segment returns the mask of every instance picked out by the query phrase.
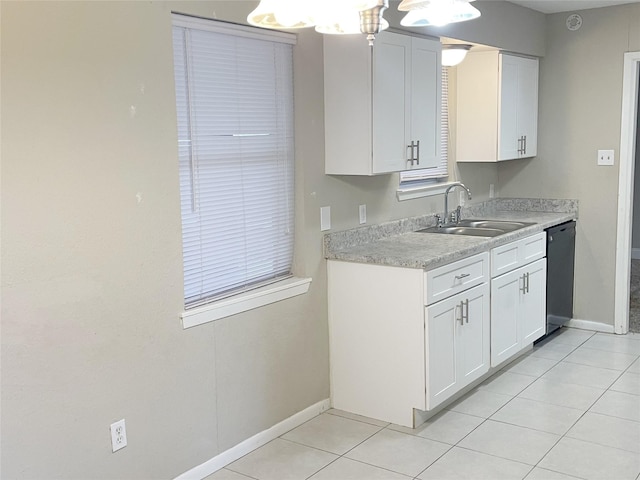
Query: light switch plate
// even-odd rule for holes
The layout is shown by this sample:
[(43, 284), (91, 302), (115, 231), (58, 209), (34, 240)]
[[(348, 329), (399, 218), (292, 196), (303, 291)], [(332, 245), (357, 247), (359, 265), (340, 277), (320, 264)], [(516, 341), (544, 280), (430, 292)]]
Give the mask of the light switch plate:
[(327, 207), (321, 207), (320, 212), (320, 230), (322, 231), (326, 231), (331, 229), (331, 219), (330, 206), (325, 206)]
[(598, 165), (606, 166), (610, 166), (614, 165), (614, 150), (598, 150), (598, 160), (597, 158)]

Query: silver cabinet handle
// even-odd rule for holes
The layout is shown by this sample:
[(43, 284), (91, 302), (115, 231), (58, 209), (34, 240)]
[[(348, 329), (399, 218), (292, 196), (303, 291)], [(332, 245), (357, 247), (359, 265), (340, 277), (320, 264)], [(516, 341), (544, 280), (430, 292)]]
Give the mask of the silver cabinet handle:
[(456, 280), (461, 280), (470, 276), (472, 274), (467, 273), (463, 273), (465, 274), (457, 275), (455, 277)]
[(410, 162), (413, 167), (414, 157), (414, 142), (412, 141), (410, 145), (407, 145), (407, 150), (410, 150), (410, 153), (408, 155), (407, 162)]
[(530, 274), (528, 271), (526, 274), (526, 293), (529, 293), (530, 281)]
[(527, 148), (527, 135), (523, 136), (523, 144), (524, 142), (523, 152), (521, 153), (526, 154)]
[(416, 143), (416, 147), (417, 153), (415, 160), (416, 160), (418, 166), (420, 163), (420, 143), (419, 139)]
[(520, 278), (522, 281), (522, 286), (518, 289), (524, 294), (526, 294), (526, 274), (523, 274), (521, 278)]
[[(464, 324), (464, 319), (463, 302), (459, 302), (461, 303), (455, 306), (455, 312), (456, 321), (459, 321), (461, 326)], [(460, 313), (459, 317), (458, 315), (458, 310)]]
[(463, 302), (462, 302), (464, 306), (464, 310), (463, 317), (465, 321), (465, 323), (469, 324), (469, 300), (467, 299)]

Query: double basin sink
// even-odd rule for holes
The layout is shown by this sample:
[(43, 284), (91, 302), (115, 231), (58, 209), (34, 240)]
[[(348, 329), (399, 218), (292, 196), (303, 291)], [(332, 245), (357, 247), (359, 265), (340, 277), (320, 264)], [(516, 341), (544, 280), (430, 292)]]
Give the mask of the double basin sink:
[(535, 224), (533, 223), (512, 221), (490, 220), (484, 220), (464, 219), (455, 224), (438, 227), (432, 227), (418, 231), (418, 233), (435, 233), (455, 235), (465, 235), (487, 237), (494, 237), (520, 229)]

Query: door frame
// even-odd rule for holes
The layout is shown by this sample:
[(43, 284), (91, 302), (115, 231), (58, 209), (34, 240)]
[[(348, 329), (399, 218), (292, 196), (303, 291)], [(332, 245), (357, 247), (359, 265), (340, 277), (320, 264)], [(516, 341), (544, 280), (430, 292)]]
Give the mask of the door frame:
[(627, 334), (629, 326), (630, 272), (633, 214), (633, 203), (637, 117), (638, 94), (640, 67), (640, 52), (629, 52), (624, 54), (621, 135), (619, 158), (618, 207), (616, 249), (614, 328), (615, 334)]

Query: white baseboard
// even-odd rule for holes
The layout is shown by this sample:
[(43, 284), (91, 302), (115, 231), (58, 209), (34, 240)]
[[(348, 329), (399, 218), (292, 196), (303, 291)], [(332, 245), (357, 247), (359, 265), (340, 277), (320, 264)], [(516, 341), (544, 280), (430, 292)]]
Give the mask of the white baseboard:
[(203, 463), (178, 476), (175, 480), (201, 480), (229, 464), (272, 440), (297, 427), (309, 420), (322, 413), (330, 408), (330, 399), (325, 399), (291, 416), (268, 429), (261, 432)]
[(568, 322), (567, 326), (580, 329), (600, 332), (607, 333), (615, 333), (613, 325), (597, 322), (585, 320), (577, 319), (573, 318)]
[(634, 259), (640, 259), (640, 248), (632, 248), (631, 251), (631, 258)]

